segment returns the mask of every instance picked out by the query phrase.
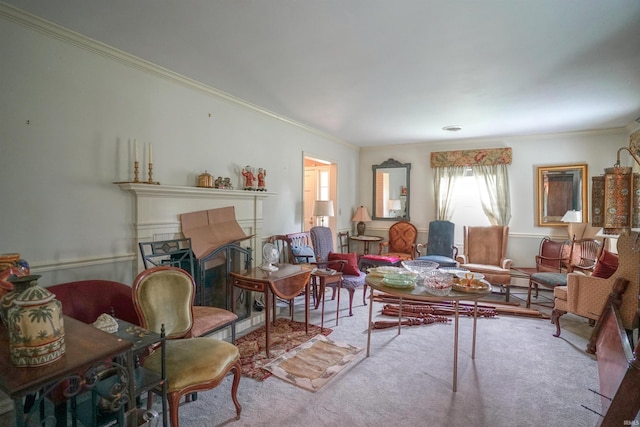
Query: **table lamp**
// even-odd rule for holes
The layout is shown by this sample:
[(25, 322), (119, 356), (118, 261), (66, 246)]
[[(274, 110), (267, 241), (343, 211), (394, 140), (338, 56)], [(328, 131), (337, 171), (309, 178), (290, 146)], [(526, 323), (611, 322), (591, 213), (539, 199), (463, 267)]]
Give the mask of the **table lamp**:
[(398, 213), (402, 209), (401, 202), (399, 199), (390, 199), (389, 202), (389, 211), (393, 213), (395, 217), (399, 216)]
[(371, 221), (371, 218), (366, 208), (362, 205), (357, 208), (352, 220), (354, 222), (358, 221), (356, 228), (358, 236), (364, 235), (366, 226), (365, 227), (365, 222)]
[(333, 201), (329, 200), (315, 200), (314, 206), (313, 215), (317, 217), (321, 217), (321, 226), (325, 227), (324, 226), (324, 217), (334, 217), (334, 212)]

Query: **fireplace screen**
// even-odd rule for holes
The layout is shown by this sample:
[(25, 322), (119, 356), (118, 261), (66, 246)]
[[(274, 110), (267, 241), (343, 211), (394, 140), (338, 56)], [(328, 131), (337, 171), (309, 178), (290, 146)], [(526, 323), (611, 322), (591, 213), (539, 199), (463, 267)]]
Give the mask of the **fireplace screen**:
[(240, 320), (246, 318), (251, 314), (251, 297), (250, 292), (233, 287), (231, 281), (230, 272), (237, 272), (251, 268), (251, 248), (242, 248), (238, 243), (233, 243), (222, 246), (201, 259), (197, 263), (197, 288), (195, 300), (197, 305), (212, 306), (223, 308), (235, 312)]

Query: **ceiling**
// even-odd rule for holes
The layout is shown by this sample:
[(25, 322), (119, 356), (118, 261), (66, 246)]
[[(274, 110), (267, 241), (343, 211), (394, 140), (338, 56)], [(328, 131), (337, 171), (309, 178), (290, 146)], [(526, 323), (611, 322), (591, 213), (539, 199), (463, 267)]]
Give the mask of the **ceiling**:
[[(640, 114), (640, 0), (207, 0), (5, 0), (6, 3), (273, 112), (359, 146), (369, 146), (615, 128), (629, 126)], [(447, 132), (441, 128), (451, 125), (461, 126), (460, 132)]]

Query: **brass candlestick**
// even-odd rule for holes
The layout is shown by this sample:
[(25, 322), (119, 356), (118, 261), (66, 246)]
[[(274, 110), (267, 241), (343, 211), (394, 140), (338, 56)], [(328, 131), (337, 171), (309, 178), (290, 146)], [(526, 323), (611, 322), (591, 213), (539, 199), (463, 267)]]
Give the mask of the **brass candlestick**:
[(153, 184), (154, 183), (152, 177), (153, 165), (154, 164), (150, 163), (148, 165), (148, 182), (149, 184)]
[(136, 161), (134, 163), (134, 181), (132, 181), (136, 183), (139, 182), (139, 163), (140, 162)]

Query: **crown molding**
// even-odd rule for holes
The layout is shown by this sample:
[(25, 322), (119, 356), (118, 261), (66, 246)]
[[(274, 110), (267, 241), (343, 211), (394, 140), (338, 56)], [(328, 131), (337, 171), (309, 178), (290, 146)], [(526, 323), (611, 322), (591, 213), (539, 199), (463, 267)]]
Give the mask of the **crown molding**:
[(214, 88), (148, 61), (142, 59), (46, 20), (0, 1), (0, 17), (35, 31), (106, 58), (170, 81), (203, 92), (252, 111), (257, 112), (337, 143), (352, 149), (359, 150), (358, 146), (339, 139), (334, 136), (271, 111), (225, 92)]

